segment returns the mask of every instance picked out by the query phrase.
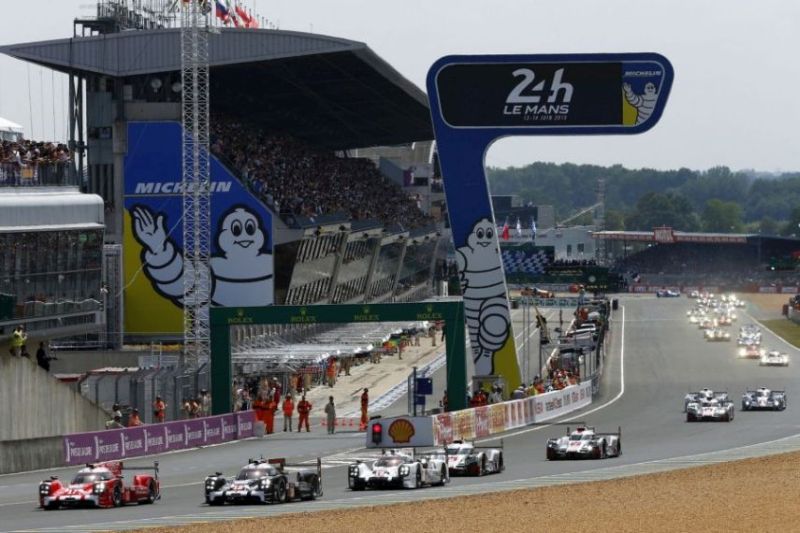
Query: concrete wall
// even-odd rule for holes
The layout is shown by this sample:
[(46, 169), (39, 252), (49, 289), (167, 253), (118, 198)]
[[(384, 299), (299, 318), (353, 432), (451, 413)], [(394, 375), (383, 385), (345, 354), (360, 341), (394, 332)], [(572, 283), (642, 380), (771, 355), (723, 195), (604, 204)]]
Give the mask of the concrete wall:
[(0, 354), (0, 404), (3, 408), (4, 416), (0, 416), (0, 442), (33, 439), (44, 437), (59, 437), (65, 434), (103, 429), (108, 416), (105, 412), (84, 398), (73, 388), (56, 380), (32, 361), (25, 358), (13, 357), (7, 354)]
[(63, 440), (60, 436), (35, 439), (27, 439), (4, 441), (0, 442), (0, 474), (26, 471), (63, 466), (64, 453)]

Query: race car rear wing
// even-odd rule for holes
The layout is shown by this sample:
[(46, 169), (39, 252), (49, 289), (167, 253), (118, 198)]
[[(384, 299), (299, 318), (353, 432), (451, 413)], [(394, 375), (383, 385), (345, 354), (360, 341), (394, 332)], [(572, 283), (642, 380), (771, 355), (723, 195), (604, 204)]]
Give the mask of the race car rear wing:
[(132, 465), (126, 465), (121, 462), (119, 464), (120, 471), (123, 472), (127, 470), (134, 471), (148, 471), (152, 470), (154, 474), (154, 479), (158, 482), (159, 466), (159, 461), (154, 461), (152, 465)]
[(321, 458), (317, 456), (316, 464), (291, 463), (287, 463), (285, 458), (274, 458), (267, 461), (270, 464), (275, 466), (282, 472), (288, 469), (308, 469), (315, 468), (321, 485), (322, 479), (322, 467)]
[(595, 431), (595, 435), (604, 436), (616, 436), (621, 438), (621, 426), (618, 426), (618, 431), (616, 432), (599, 432)]

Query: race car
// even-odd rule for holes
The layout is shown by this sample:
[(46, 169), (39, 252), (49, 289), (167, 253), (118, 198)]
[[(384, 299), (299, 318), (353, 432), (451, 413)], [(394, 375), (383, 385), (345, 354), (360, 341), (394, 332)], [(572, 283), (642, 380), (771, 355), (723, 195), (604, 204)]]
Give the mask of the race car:
[(501, 439), (500, 448), (475, 446), (473, 443), (456, 440), (445, 447), (444, 451), (450, 475), (472, 475), (481, 476), (488, 473), (501, 473), (505, 468), (503, 456), (503, 443)]
[(684, 399), (684, 412), (686, 412), (689, 404), (695, 402), (709, 401), (715, 399), (721, 402), (725, 402), (729, 401), (728, 393), (726, 391), (720, 392), (715, 392), (709, 388), (703, 388), (698, 391), (687, 393)]
[(322, 496), (322, 474), (321, 459), (318, 458), (315, 466), (304, 464), (288, 464), (283, 458), (266, 460), (262, 459), (249, 459), (247, 466), (243, 466), (235, 478), (225, 478), (221, 472), (206, 477), (204, 487), (206, 503), (210, 505), (222, 505), (226, 503), (284, 503), (296, 500), (313, 500)]
[[(100, 507), (104, 508), (117, 507), (130, 503), (151, 504), (160, 498), (160, 484), (158, 478), (158, 462), (154, 462), (152, 467), (125, 467), (121, 461), (110, 461), (94, 464), (88, 464), (77, 473), (70, 483), (62, 483), (56, 475), (39, 483), (39, 506), (47, 511), (66, 507)], [(132, 485), (126, 486), (122, 475), (124, 470), (153, 470), (153, 474), (145, 474), (133, 475)]]
[(680, 292), (675, 290), (667, 289), (661, 289), (656, 291), (656, 296), (660, 298), (663, 297), (678, 297), (680, 296)]
[(548, 460), (588, 458), (586, 459), (601, 459), (611, 457), (619, 457), (621, 453), (621, 428), (615, 433), (599, 433), (592, 427), (580, 426), (571, 432), (568, 426), (566, 436), (549, 438), (547, 442), (547, 450), (546, 454)]
[(423, 486), (443, 486), (450, 481), (448, 465), (446, 461), (440, 457), (439, 452), (424, 453), (406, 452), (394, 450), (384, 450), (382, 455), (372, 463), (360, 461), (348, 466), (348, 486), (351, 490), (358, 491), (367, 488), (419, 488)]
[(739, 347), (737, 354), (739, 358), (759, 359), (766, 354), (766, 350), (762, 349), (759, 345), (755, 344), (752, 344)]
[(686, 422), (705, 421), (722, 421), (729, 422), (733, 420), (734, 416), (734, 409), (733, 402), (729, 400), (721, 401), (716, 398), (709, 399), (702, 399), (698, 401), (688, 403), (686, 407)]
[(721, 314), (717, 319), (717, 324), (720, 326), (730, 326), (735, 318), (735, 315), (729, 314)]
[(706, 330), (704, 334), (706, 340), (714, 342), (715, 341), (730, 341), (730, 333), (727, 331), (720, 328), (715, 328)]
[(737, 343), (741, 346), (754, 345), (760, 345), (761, 341), (761, 329), (753, 324), (748, 324), (740, 327)]
[(698, 322), (698, 329), (705, 330), (715, 329), (717, 325), (716, 320), (709, 318), (704, 318)]
[(742, 411), (753, 410), (777, 410), (781, 411), (786, 409), (787, 403), (786, 395), (785, 391), (773, 391), (765, 387), (761, 387), (755, 390), (747, 390), (742, 397)]
[(760, 358), (759, 363), (760, 366), (789, 366), (789, 357), (788, 353), (782, 352), (776, 350), (766, 351)]

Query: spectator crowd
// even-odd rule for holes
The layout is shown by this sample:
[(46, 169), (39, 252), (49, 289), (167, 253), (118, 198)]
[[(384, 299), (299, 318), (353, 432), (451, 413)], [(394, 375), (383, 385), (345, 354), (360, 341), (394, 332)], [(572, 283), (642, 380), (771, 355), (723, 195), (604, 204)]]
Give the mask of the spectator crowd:
[(232, 167), (255, 194), (282, 216), (294, 215), (312, 217), (323, 215), (344, 214), (352, 220), (378, 219), (385, 224), (400, 223), (407, 228), (421, 227), (431, 223), (433, 219), (421, 212), (415, 200), (403, 192), (400, 186), (386, 179), (368, 159), (337, 157), (334, 153), (315, 149), (285, 134), (267, 134), (255, 127), (229, 118), (217, 117), (212, 123), (211, 151)]
[(17, 185), (61, 184), (68, 175), (67, 163), (71, 160), (71, 153), (66, 145), (52, 142), (42, 142), (26, 140), (13, 141), (3, 140), (0, 144), (0, 185), (19, 186)]

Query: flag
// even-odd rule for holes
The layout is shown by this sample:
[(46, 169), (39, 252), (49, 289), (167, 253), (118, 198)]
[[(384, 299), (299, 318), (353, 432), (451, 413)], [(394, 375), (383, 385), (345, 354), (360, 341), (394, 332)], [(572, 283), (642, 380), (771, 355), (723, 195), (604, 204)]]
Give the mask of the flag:
[(229, 22), (229, 11), (225, 5), (220, 0), (216, 0), (215, 5), (215, 13), (216, 17), (222, 21), (223, 23), (228, 24)]
[(240, 27), (240, 21), (233, 6), (231, 4), (231, 0), (225, 0), (225, 5), (229, 15), (229, 19), (228, 23), (232, 22), (236, 28)]
[(508, 220), (506, 217), (502, 230), (502, 239), (505, 240), (509, 240), (510, 238), (510, 234), (509, 229)]
[(537, 230), (536, 225), (535, 219), (531, 217), (531, 240), (535, 240)]
[(251, 15), (250, 13), (251, 21), (249, 27), (252, 28), (259, 28), (260, 26), (258, 22), (257, 17)]
[(522, 228), (520, 219), (518, 216), (516, 223), (516, 233), (518, 237), (521, 237), (522, 235)]
[(247, 28), (251, 27), (252, 18), (247, 12), (244, 8), (237, 4), (235, 8), (235, 11), (241, 21), (243, 26)]

